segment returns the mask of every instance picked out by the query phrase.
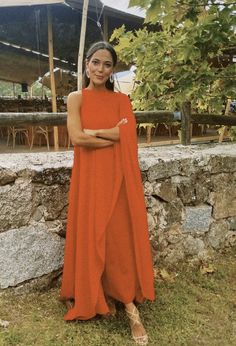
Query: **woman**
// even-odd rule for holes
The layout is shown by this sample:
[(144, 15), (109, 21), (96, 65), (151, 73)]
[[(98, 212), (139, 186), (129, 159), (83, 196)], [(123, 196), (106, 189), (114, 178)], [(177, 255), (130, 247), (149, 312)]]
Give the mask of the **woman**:
[(125, 310), (129, 318), (132, 335), (137, 344), (147, 344), (148, 338), (134, 302), (142, 303), (145, 299), (154, 300), (153, 272), (143, 191), (137, 156), (136, 124), (129, 99), (126, 95), (114, 92), (113, 72), (117, 61), (116, 53), (112, 46), (106, 42), (97, 42), (87, 52), (84, 81), (85, 87), (81, 92), (72, 92), (68, 98), (68, 129), (71, 140), (74, 146), (74, 160), (71, 179), (65, 253), (61, 292), (61, 299), (73, 302), (65, 316), (64, 320), (72, 320), (76, 319), (85, 320), (92, 318), (97, 314), (106, 315), (115, 313), (115, 301), (121, 301), (125, 306)]

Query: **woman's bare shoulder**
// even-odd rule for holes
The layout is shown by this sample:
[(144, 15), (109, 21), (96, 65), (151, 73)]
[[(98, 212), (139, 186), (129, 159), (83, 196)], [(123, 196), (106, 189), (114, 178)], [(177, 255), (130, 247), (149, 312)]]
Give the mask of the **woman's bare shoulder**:
[(74, 103), (80, 103), (82, 99), (82, 92), (80, 91), (74, 91), (70, 93), (67, 98), (67, 102)]

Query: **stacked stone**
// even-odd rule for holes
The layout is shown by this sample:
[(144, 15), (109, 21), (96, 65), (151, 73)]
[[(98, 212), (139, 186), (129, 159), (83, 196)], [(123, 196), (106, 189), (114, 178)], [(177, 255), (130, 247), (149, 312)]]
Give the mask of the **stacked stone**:
[(5, 288), (11, 286), (15, 286), (20, 283), (49, 274), (48, 282), (59, 271), (63, 264), (63, 252), (68, 200), (68, 192), (72, 160), (72, 152), (65, 153), (58, 153), (2, 154), (0, 161), (0, 288)]
[[(214, 251), (223, 249), (236, 244), (236, 144), (207, 145), (186, 147), (180, 146), (145, 148), (139, 150), (140, 166), (143, 180), (152, 248), (155, 262), (163, 261), (167, 263), (175, 264), (189, 259), (204, 260)], [(52, 153), (6, 154), (0, 155), (0, 288), (20, 285), (36, 278), (45, 278), (49, 281), (59, 273), (63, 263), (63, 251), (66, 223), (68, 200), (68, 192), (73, 154), (72, 152), (50, 152)]]
[(151, 241), (153, 246), (154, 257), (157, 263), (161, 259), (168, 263), (178, 263), (189, 258), (200, 260), (206, 260), (213, 250), (219, 250), (234, 245), (236, 241), (236, 144), (206, 146), (165, 148), (150, 148), (140, 150), (140, 160), (143, 178)]

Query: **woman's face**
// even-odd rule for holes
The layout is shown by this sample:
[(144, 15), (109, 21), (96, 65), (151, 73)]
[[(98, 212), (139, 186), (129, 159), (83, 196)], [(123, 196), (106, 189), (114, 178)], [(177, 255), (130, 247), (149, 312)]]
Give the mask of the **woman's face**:
[(95, 52), (90, 59), (86, 63), (86, 68), (88, 72), (90, 80), (90, 84), (93, 83), (94, 85), (101, 86), (105, 85), (106, 82), (112, 73), (113, 71), (113, 62), (111, 53), (108, 50), (104, 49), (100, 49)]

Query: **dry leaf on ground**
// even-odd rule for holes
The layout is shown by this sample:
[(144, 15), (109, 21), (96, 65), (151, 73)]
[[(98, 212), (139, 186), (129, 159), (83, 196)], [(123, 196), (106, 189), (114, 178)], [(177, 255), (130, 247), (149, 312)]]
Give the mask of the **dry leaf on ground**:
[(211, 274), (215, 272), (215, 269), (212, 264), (208, 264), (210, 265), (205, 265), (200, 267), (200, 270), (201, 274), (205, 275), (206, 274)]
[(162, 281), (170, 282), (174, 282), (176, 275), (175, 273), (168, 273), (166, 269), (162, 269), (156, 268), (154, 270), (154, 274), (155, 278), (156, 278)]
[(1, 320), (0, 318), (0, 327), (8, 328), (7, 327), (9, 326), (9, 322), (7, 321)]

